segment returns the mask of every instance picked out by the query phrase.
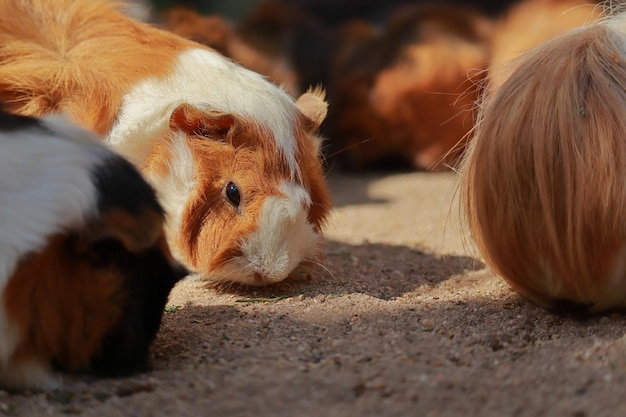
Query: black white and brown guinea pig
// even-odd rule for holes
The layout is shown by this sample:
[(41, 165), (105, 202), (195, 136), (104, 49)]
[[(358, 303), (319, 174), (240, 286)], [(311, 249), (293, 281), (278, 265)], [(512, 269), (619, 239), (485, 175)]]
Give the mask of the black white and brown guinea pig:
[(152, 189), (134, 166), (102, 145), (92, 133), (79, 129), (57, 115), (41, 119), (0, 113), (0, 387), (11, 389), (31, 388), (48, 389), (58, 386), (61, 380), (55, 371), (86, 372), (104, 376), (121, 376), (146, 369), (148, 365), (149, 347), (156, 334), (170, 290), (186, 272), (170, 253), (164, 235), (164, 215)]
[(137, 165), (154, 187), (167, 214), (166, 235), (173, 253), (189, 269), (214, 282), (236, 282), (251, 285), (265, 285), (283, 280), (304, 260), (318, 261), (321, 251), (322, 229), (331, 205), (320, 156), (320, 139), (316, 133), (328, 110), (322, 91), (315, 88), (295, 99), (260, 75), (244, 68), (207, 47), (127, 17), (108, 0), (0, 0), (0, 99), (10, 104), (10, 111), (26, 115), (41, 115), (62, 111), (83, 127), (102, 134), (106, 143)]

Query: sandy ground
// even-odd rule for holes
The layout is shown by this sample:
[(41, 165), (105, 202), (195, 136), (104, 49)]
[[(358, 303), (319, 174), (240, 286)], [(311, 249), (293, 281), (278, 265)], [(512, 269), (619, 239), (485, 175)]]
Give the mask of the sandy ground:
[(193, 279), (181, 283), (172, 293), (163, 326), (154, 347), (153, 371), (133, 378), (117, 380), (66, 379), (66, 389), (52, 393), (0, 394), (0, 415), (19, 416), (76, 415), (105, 417), (122, 416), (325, 416), (429, 416), (548, 416), (589, 417), (626, 415), (626, 362), (625, 315), (616, 313), (587, 318), (571, 312), (548, 313), (524, 301), (497, 278), (463, 244), (452, 199), (456, 180), (454, 174), (413, 173), (354, 177), (330, 175), (336, 206), (328, 228), (325, 267), (302, 268), (287, 282), (267, 289), (207, 288)]

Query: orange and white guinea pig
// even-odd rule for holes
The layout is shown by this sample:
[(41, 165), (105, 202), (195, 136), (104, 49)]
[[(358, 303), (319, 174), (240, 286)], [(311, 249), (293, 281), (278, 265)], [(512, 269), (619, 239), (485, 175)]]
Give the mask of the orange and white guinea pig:
[(186, 272), (171, 255), (164, 237), (164, 214), (152, 190), (135, 167), (94, 139), (94, 134), (77, 128), (56, 115), (42, 120), (0, 112), (0, 265), (0, 387), (6, 389), (49, 389), (59, 386), (61, 379), (55, 371), (86, 372), (106, 376), (121, 376), (146, 369), (148, 362), (149, 347), (158, 329), (165, 304), (171, 288)]
[(462, 199), (473, 236), (489, 265), (522, 295), (544, 306), (558, 305), (560, 300), (577, 303), (596, 311), (626, 306), (626, 14), (618, 14), (547, 41), (525, 53), (512, 63), (511, 75), (482, 103), (480, 119), (462, 170)]
[(208, 280), (263, 285), (281, 281), (302, 261), (318, 259), (321, 251), (321, 232), (331, 204), (320, 158), (320, 139), (315, 133), (327, 114), (327, 105), (320, 90), (311, 90), (295, 100), (284, 91), (258, 74), (243, 68), (209, 48), (126, 17), (107, 0), (0, 0), (0, 98), (9, 104), (9, 111), (27, 115), (64, 112), (82, 126), (104, 135), (105, 142), (139, 167), (154, 187), (167, 214), (166, 235), (174, 255), (192, 271), (200, 273)]

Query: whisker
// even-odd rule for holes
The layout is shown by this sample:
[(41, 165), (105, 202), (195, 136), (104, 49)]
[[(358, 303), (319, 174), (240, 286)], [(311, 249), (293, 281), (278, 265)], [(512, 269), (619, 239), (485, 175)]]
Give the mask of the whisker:
[[(329, 277), (334, 279), (335, 278), (335, 274), (325, 265), (321, 262), (314, 259), (306, 259), (301, 265), (302, 267), (309, 268), (309, 264), (310, 264), (319, 268), (326, 272), (329, 276)], [(314, 272), (316, 269), (311, 268), (310, 271)]]
[(351, 149), (364, 144), (368, 142), (373, 140), (373, 138), (368, 138), (361, 141), (347, 146), (343, 148), (338, 150), (327, 156), (327, 158), (331, 158), (337, 155), (347, 151)]

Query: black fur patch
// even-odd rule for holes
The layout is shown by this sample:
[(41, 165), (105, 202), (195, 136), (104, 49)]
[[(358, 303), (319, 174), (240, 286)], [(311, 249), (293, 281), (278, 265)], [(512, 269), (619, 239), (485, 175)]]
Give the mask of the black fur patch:
[(0, 131), (11, 132), (16, 130), (20, 130), (28, 128), (38, 128), (43, 129), (43, 126), (39, 119), (33, 117), (10, 114), (0, 109)]
[[(93, 244), (90, 250), (92, 257), (100, 267), (115, 269), (124, 277), (119, 298), (123, 306), (124, 316), (103, 342), (100, 351), (93, 357), (88, 371), (98, 376), (119, 377), (146, 370), (149, 365), (149, 348), (157, 333), (168, 296), (175, 283), (188, 273), (185, 269), (173, 266), (158, 246), (154, 246), (140, 253), (132, 253), (126, 250), (119, 241), (108, 239)], [(163, 211), (157, 200), (154, 190), (146, 183), (141, 174), (132, 164), (120, 156), (111, 156), (90, 173), (98, 191), (98, 211), (104, 212), (111, 208), (117, 208), (138, 216), (147, 209), (163, 215)]]
[(154, 190), (146, 183), (141, 174), (132, 164), (120, 156), (115, 155), (108, 158), (91, 172), (92, 180), (98, 191), (98, 207), (99, 211), (105, 211), (109, 208), (116, 207), (133, 214), (138, 214), (142, 208), (147, 208), (163, 215), (163, 211), (157, 200)]
[(102, 343), (100, 351), (93, 357), (88, 372), (98, 376), (113, 377), (127, 376), (133, 373), (147, 370), (149, 366), (149, 348), (157, 333), (169, 294), (174, 285), (188, 273), (184, 268), (173, 266), (157, 246), (138, 254), (133, 254), (125, 250), (119, 242), (112, 240), (106, 240), (94, 244), (91, 250), (97, 256), (103, 256), (110, 267), (120, 271), (124, 278), (120, 295), (123, 305), (124, 316)]

